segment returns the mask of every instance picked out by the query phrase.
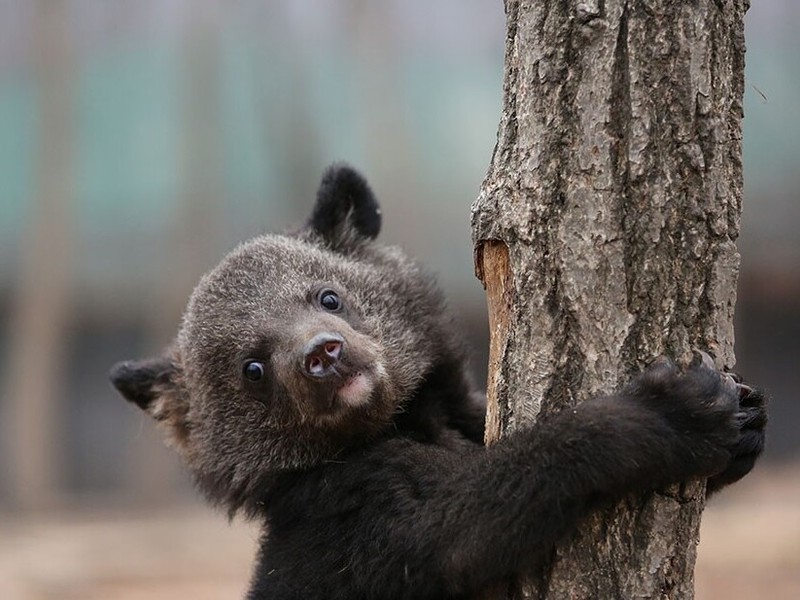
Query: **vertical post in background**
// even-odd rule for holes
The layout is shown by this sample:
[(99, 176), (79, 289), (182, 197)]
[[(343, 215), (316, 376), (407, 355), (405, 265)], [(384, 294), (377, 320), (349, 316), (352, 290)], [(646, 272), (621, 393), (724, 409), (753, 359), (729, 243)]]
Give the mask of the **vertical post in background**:
[(61, 464), (60, 406), (65, 385), (72, 282), (74, 188), (73, 173), (73, 64), (67, 3), (62, 0), (36, 0), (32, 15), (31, 50), (34, 66), (38, 115), (34, 194), (30, 203), (25, 232), (22, 236), (18, 278), (12, 309), (5, 421), (11, 502), (20, 509), (43, 509), (58, 502)]

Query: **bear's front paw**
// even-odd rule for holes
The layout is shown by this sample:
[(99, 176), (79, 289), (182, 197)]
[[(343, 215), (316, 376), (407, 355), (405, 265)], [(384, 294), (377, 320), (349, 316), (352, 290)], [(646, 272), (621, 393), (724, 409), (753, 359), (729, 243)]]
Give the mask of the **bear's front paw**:
[(738, 437), (730, 448), (731, 459), (723, 471), (709, 478), (707, 485), (707, 491), (709, 495), (714, 493), (723, 487), (739, 480), (751, 470), (764, 449), (767, 418), (767, 398), (763, 392), (752, 388), (742, 383), (741, 377), (732, 374), (739, 393), (739, 409), (736, 414), (737, 422), (739, 426)]
[(682, 369), (666, 358), (659, 358), (630, 384), (626, 391), (633, 400), (641, 403), (667, 423), (674, 446), (670, 457), (664, 456), (664, 466), (672, 471), (673, 478), (682, 479), (699, 476), (710, 476), (721, 472), (730, 464), (734, 449), (740, 438), (741, 429), (739, 411), (740, 386), (728, 375), (716, 370), (710, 357), (704, 353), (699, 353), (689, 367)]

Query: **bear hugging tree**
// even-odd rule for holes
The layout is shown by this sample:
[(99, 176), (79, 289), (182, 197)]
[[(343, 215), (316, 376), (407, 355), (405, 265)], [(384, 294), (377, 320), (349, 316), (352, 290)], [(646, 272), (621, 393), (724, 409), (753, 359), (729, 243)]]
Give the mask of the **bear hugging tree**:
[(661, 359), (618, 392), (589, 400), (485, 447), (483, 443), (485, 399), (469, 379), (464, 351), (434, 279), (399, 250), (375, 242), (382, 222), (379, 207), (365, 180), (348, 166), (334, 165), (324, 173), (312, 214), (303, 228), (288, 235), (263, 235), (241, 245), (201, 279), (191, 297), (175, 342), (161, 358), (119, 363), (111, 370), (111, 380), (123, 396), (156, 418), (210, 500), (228, 511), (264, 521), (264, 531), (248, 599), (395, 599), (460, 598), (537, 563), (589, 510), (631, 493), (693, 478), (707, 477), (710, 494), (747, 474), (763, 449), (766, 414), (763, 394), (712, 368), (707, 356), (684, 369)]

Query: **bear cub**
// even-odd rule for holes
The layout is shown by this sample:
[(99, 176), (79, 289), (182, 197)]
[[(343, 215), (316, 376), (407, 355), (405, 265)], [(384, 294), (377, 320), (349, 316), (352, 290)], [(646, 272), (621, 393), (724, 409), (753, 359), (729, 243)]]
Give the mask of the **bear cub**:
[(484, 397), (468, 377), (465, 354), (434, 280), (400, 250), (376, 243), (382, 215), (367, 182), (352, 168), (335, 164), (324, 173), (312, 213), (303, 227), (289, 234), (260, 236), (239, 246), (203, 277), (192, 294), (175, 341), (161, 357), (115, 364), (110, 378), (121, 394), (157, 420), (208, 498), (228, 511), (263, 520), (264, 530), (248, 599), (432, 599), (465, 597), (491, 583), (542, 563), (558, 539), (571, 531), (592, 508), (630, 493), (706, 476), (710, 493), (746, 475), (763, 449), (766, 416), (764, 395), (713, 369), (708, 357), (684, 369), (661, 359), (618, 392), (590, 400), (484, 448)]

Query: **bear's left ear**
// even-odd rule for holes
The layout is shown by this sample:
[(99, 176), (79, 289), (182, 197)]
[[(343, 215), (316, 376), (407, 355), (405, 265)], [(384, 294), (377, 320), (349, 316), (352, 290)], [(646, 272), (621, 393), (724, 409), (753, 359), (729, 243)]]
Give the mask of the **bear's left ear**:
[(355, 169), (343, 164), (334, 164), (329, 167), (323, 175), (317, 194), (316, 203), (305, 228), (319, 235), (331, 247), (338, 250), (345, 249), (347, 245), (360, 240), (376, 238), (380, 231), (381, 223), (381, 210), (366, 180)]

